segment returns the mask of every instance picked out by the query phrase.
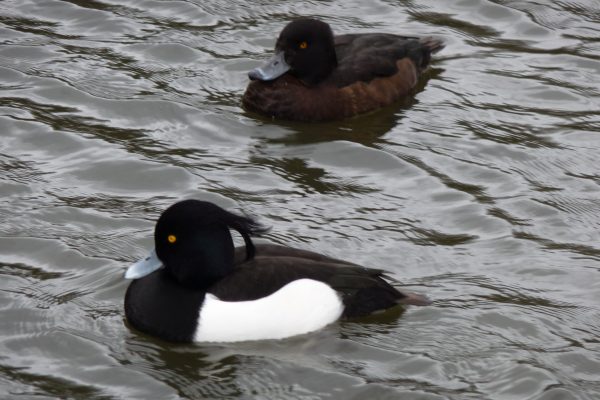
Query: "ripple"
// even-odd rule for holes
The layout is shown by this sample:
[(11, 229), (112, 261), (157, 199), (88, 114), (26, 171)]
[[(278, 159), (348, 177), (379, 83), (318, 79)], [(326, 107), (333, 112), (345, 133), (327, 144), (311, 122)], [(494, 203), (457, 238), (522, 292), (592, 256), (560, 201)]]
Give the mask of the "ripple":
[[(185, 1), (49, 1), (0, 2), (0, 171), (0, 250), (1, 386), (11, 396), (122, 398), (335, 398), (480, 399), (486, 398), (593, 399), (597, 394), (598, 303), (598, 154), (600, 54), (597, 11), (586, 1), (539, 2), (470, 0), (455, 3), (430, 1), (309, 2)], [(177, 199), (193, 197), (211, 201), (233, 210), (257, 216), (273, 229), (260, 240), (305, 248), (386, 270), (392, 279), (435, 300), (432, 306), (408, 308), (367, 320), (336, 323), (319, 332), (287, 340), (233, 345), (170, 345), (140, 334), (123, 321), (124, 267), (152, 247), (152, 227), (160, 212)], [(249, 70), (271, 55), (277, 34), (290, 19), (311, 15), (330, 22), (336, 34), (377, 31), (443, 38), (446, 44), (409, 98), (367, 116), (320, 124), (274, 121), (244, 112), (239, 106)]]

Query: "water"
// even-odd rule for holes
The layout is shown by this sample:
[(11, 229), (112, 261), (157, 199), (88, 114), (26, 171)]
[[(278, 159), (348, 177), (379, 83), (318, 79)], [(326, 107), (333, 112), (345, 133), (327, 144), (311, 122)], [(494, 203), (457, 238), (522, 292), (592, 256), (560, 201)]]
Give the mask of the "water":
[[(332, 1), (328, 2), (162, 1), (0, 1), (0, 290), (0, 398), (165, 399), (188, 398), (281, 399), (597, 399), (600, 394), (600, 178), (598, 158), (600, 147), (600, 3), (596, 1)], [(132, 331), (123, 320), (124, 268), (151, 249), (153, 221), (171, 202), (190, 197), (213, 201), (224, 207), (257, 215), (273, 228), (264, 240), (310, 249), (384, 269), (411, 290), (430, 295), (435, 304), (370, 321), (337, 323), (313, 334), (281, 341), (227, 345), (171, 345)], [(275, 122), (245, 112), (239, 107), (248, 71), (269, 57), (275, 36), (288, 20), (301, 15), (324, 18), (340, 33), (378, 31), (440, 36), (447, 42), (413, 98), (369, 115), (336, 123), (306, 124)]]

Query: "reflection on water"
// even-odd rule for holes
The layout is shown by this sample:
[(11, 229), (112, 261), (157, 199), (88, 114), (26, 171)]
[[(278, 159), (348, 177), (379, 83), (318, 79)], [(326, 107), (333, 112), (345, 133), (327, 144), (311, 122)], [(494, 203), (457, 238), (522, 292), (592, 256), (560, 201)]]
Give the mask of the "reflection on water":
[[(600, 60), (598, 6), (592, 1), (539, 2), (476, 0), (471, 1), (275, 2), (135, 1), (3, 1), (0, 7), (0, 281), (0, 398), (236, 398), (593, 399), (600, 393), (598, 351), (600, 308), (598, 301), (600, 177), (597, 160), (600, 124)], [(334, 324), (319, 332), (282, 341), (228, 345), (171, 345), (130, 330), (123, 318), (124, 268), (149, 250), (154, 219), (173, 201), (192, 196), (255, 215), (273, 229), (263, 240), (303, 247), (385, 270), (400, 285), (433, 298), (434, 304), (367, 319)], [(300, 15), (328, 20), (336, 33), (384, 31), (443, 38), (446, 43), (413, 95), (402, 102), (358, 118), (321, 124), (273, 121), (240, 109), (248, 72), (271, 54), (276, 35), (289, 20)]]

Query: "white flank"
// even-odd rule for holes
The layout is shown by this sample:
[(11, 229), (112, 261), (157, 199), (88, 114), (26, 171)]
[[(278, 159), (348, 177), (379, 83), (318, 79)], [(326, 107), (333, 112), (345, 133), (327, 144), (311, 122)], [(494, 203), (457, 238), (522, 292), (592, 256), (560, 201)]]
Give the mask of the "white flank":
[(341, 316), (343, 309), (343, 304), (337, 292), (327, 285), (318, 281), (307, 279), (299, 279), (288, 284), (269, 296), (253, 301), (229, 302), (219, 300), (215, 295), (207, 294), (200, 312), (198, 327), (193, 340), (203, 342), (229, 342), (284, 338), (317, 330), (335, 321)]

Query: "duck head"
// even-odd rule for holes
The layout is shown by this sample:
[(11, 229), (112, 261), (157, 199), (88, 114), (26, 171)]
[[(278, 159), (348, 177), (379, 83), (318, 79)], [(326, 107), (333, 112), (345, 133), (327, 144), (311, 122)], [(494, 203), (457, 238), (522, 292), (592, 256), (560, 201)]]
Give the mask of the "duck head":
[(316, 85), (329, 76), (337, 66), (337, 59), (334, 44), (334, 38), (331, 28), (327, 23), (313, 19), (298, 19), (288, 24), (281, 33), (276, 43), (274, 56), (264, 65), (249, 72), (249, 78), (252, 80), (271, 81), (281, 76), (287, 72), (309, 85)]
[(246, 249), (246, 258), (251, 259), (254, 255), (255, 249), (250, 236), (265, 229), (250, 218), (231, 213), (212, 203), (198, 200), (186, 200), (174, 204), (163, 212), (157, 222), (154, 233), (155, 249), (149, 256), (129, 267), (124, 276), (128, 279), (139, 279), (163, 267), (168, 274), (180, 285), (195, 289), (205, 288), (227, 275), (234, 267), (234, 246), (230, 229), (237, 230), (244, 238)]

